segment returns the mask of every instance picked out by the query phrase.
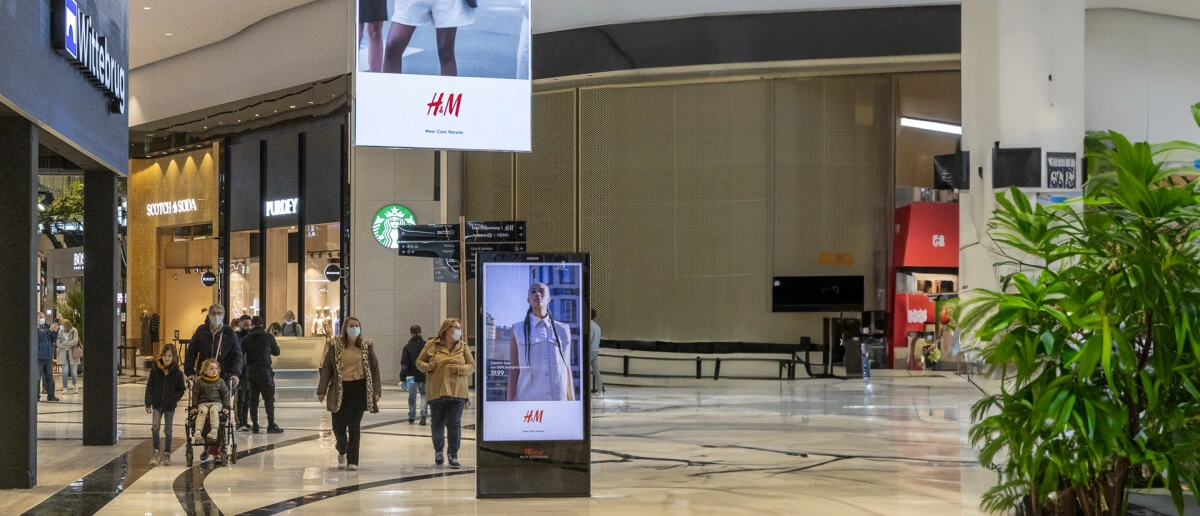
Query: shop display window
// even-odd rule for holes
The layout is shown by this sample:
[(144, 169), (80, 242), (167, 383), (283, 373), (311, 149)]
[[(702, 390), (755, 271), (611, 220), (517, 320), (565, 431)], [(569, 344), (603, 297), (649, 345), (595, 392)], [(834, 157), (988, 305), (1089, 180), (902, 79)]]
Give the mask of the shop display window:
[(273, 322), (283, 323), (285, 311), (299, 312), (299, 261), (300, 237), (297, 225), (288, 227), (271, 228), (267, 230), (266, 277), (267, 291), (265, 312), (263, 316), (268, 323)]
[(259, 231), (244, 231), (231, 234), (230, 241), (230, 299), (227, 318), (232, 320), (243, 315), (261, 315), (260, 276), (262, 272), (260, 235)]
[(305, 238), (305, 289), (304, 318), (307, 334), (315, 336), (335, 335), (340, 331), (341, 319), (341, 280), (329, 281), (324, 271), (331, 266), (341, 267), (340, 238), (340, 223), (335, 223), (306, 225)]

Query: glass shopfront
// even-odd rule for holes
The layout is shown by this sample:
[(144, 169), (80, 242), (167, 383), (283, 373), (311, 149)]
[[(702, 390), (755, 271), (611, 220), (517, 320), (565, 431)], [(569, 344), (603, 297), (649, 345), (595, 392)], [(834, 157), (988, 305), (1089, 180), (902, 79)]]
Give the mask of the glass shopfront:
[(267, 324), (284, 322), (286, 313), (291, 312), (307, 337), (324, 337), (337, 331), (346, 296), (342, 286), (341, 271), (346, 243), (344, 239), (343, 187), (345, 183), (344, 118), (334, 118), (232, 139), (229, 146), (229, 173), (226, 178), (228, 245), (223, 249), (229, 268), (225, 285), (231, 317), (261, 315)]

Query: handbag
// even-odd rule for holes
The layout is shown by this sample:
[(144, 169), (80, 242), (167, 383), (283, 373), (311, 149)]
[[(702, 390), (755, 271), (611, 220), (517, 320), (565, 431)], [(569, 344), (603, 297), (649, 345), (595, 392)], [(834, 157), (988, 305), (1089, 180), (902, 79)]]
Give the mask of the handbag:
[(83, 355), (83, 350), (81, 345), (76, 345), (78, 346), (73, 347), (70, 352), (73, 359), (76, 360), (80, 360)]
[(467, 5), (472, 8), (477, 8), (478, 6), (478, 0), (465, 0)]

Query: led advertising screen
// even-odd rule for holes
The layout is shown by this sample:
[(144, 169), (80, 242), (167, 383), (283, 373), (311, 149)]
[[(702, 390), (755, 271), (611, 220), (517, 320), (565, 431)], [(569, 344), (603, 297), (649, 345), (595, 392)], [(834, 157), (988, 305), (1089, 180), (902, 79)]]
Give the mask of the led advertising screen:
[(530, 152), (531, 148), (531, 27), (530, 22), (531, 0), (358, 0), (358, 19), (355, 91), (355, 144), (363, 146)]
[(485, 387), (482, 395), (483, 441), (579, 441), (584, 439), (584, 362), (589, 358), (584, 353), (583, 342), (590, 320), (584, 313), (584, 268), (582, 263), (500, 263), (482, 262), (480, 275), (482, 303), (480, 326), (483, 334), (481, 355)]

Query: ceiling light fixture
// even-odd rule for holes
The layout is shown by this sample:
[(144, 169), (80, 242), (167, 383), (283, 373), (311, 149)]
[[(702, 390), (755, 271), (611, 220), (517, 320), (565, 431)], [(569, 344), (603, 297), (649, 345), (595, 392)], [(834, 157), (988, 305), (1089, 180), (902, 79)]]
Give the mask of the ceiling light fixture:
[(962, 127), (959, 125), (955, 125), (942, 122), (932, 121), (906, 117), (902, 117), (900, 121), (902, 126), (907, 127), (949, 134), (962, 135)]
[(290, 105), (291, 110), (292, 109), (296, 108), (296, 106), (294, 105)]
[(143, 7), (143, 10), (151, 10), (151, 7), (147, 6)]
[(165, 36), (173, 36), (173, 33), (165, 33)]
[(314, 104), (314, 102), (312, 101), (308, 101), (308, 104)]

